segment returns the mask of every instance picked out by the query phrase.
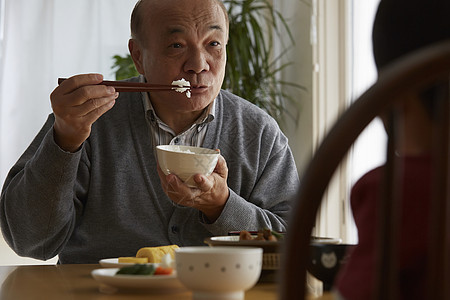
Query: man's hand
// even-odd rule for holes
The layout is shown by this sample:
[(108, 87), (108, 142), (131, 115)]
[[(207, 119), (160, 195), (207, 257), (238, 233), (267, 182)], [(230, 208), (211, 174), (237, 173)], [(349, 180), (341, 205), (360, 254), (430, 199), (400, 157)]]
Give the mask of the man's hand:
[(174, 174), (165, 175), (158, 165), (158, 171), (161, 181), (163, 189), (170, 199), (177, 204), (196, 208), (203, 212), (210, 222), (214, 222), (220, 215), (226, 203), (229, 196), (229, 190), (227, 184), (228, 169), (224, 157), (220, 155), (212, 175), (206, 176), (199, 174), (194, 175), (194, 180), (198, 188), (191, 188), (181, 181), (179, 177)]
[(50, 96), (52, 107), (55, 116), (54, 133), (55, 141), (64, 151), (74, 152), (78, 150), (82, 144), (89, 136), (91, 132), (91, 126), (99, 117), (114, 106), (118, 94), (113, 87), (109, 87), (102, 85), (96, 85), (103, 80), (102, 74), (85, 74), (83, 75), (77, 75), (65, 80), (54, 90)]

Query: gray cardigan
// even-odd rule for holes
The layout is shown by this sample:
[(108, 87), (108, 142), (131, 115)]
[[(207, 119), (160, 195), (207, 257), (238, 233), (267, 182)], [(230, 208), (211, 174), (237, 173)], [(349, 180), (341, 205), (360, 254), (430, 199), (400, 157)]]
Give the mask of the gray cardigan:
[(233, 230), (256, 230), (267, 226), (276, 230), (285, 230), (291, 200), (297, 191), (299, 179), (288, 141), (272, 118), (256, 106), (226, 91), (221, 91), (216, 100), (216, 117), (209, 125), (203, 147), (219, 149), (226, 160), (229, 171), (228, 181), (230, 196), (220, 217), (212, 224), (205, 223), (200, 212), (192, 208), (175, 207), (162, 190), (156, 168), (156, 162), (148, 126), (144, 113), (142, 96), (138, 93), (122, 93), (113, 108), (95, 122), (90, 136), (77, 153), (65, 153), (54, 143), (53, 136), (54, 115), (50, 115), (47, 121), (32, 143), (8, 174), (2, 191), (0, 217), (1, 227), (5, 240), (18, 255), (46, 260), (58, 255), (61, 263), (96, 263), (102, 258), (125, 256), (134, 256), (140, 247), (173, 244), (181, 246), (203, 245), (206, 237), (217, 235), (224, 235)]

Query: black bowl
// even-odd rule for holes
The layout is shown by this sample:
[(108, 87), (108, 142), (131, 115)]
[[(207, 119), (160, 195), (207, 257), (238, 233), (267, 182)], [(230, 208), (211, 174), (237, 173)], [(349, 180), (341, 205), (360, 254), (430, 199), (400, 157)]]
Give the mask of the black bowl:
[(306, 270), (323, 283), (323, 291), (329, 291), (333, 285), (336, 276), (340, 269), (345, 263), (347, 255), (347, 249), (353, 245), (347, 244), (313, 243), (310, 244), (310, 261)]

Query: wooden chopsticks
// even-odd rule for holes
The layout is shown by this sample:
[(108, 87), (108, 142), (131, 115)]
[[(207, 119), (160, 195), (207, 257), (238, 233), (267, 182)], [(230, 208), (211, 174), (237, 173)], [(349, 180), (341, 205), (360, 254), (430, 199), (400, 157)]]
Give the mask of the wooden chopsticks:
[[(138, 92), (161, 91), (169, 91), (174, 90), (179, 88), (183, 88), (190, 89), (190, 86), (185, 86), (181, 87), (178, 85), (169, 85), (155, 84), (135, 82), (117, 81), (109, 81), (105, 80), (97, 85), (102, 85), (111, 86), (115, 88), (116, 92)], [(58, 78), (58, 84), (61, 84), (67, 78)]]

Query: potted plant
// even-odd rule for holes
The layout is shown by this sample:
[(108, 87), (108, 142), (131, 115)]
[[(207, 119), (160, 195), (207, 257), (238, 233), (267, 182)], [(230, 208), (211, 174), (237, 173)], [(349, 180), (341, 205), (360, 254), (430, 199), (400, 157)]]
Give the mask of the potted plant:
[[(222, 88), (242, 97), (265, 110), (277, 120), (281, 126), (283, 116), (287, 115), (296, 119), (296, 115), (286, 110), (286, 101), (296, 101), (293, 97), (286, 92), (286, 86), (304, 89), (303, 87), (295, 83), (283, 81), (279, 79), (280, 72), (291, 63), (281, 63), (281, 59), (289, 48), (283, 45), (280, 56), (274, 57), (273, 46), (275, 42), (280, 44), (282, 32), (287, 32), (290, 43), (294, 43), (285, 19), (273, 6), (268, 0), (223, 0), (229, 14), (230, 28), (227, 50), (227, 62), (225, 78)], [(119, 80), (138, 75), (131, 58), (129, 54), (123, 57), (118, 55), (114, 56), (114, 66), (116, 79)]]

